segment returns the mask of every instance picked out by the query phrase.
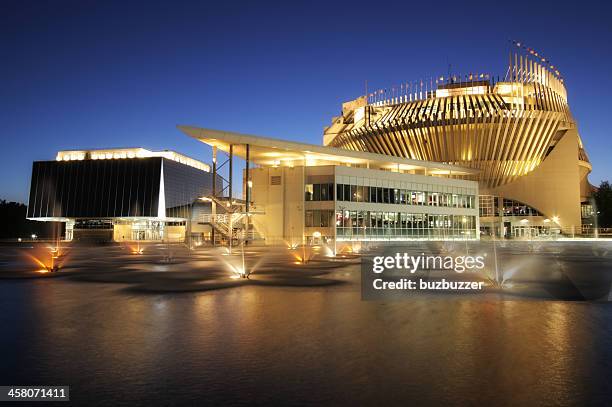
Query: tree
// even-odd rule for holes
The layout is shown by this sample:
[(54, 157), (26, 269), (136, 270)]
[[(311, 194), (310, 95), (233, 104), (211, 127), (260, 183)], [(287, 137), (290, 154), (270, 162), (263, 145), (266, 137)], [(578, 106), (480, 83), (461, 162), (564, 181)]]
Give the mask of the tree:
[[(0, 229), (0, 239), (15, 238), (29, 238), (32, 234), (36, 234), (40, 238), (53, 238), (57, 232), (62, 230), (61, 225), (56, 222), (44, 222), (34, 221), (26, 219), (27, 206), (22, 203), (14, 202), (9, 202), (5, 200), (0, 200), (0, 225), (3, 225)], [(58, 225), (60, 226), (58, 230)]]
[(594, 200), (595, 204), (595, 209), (598, 215), (598, 227), (608, 228), (612, 227), (612, 187), (608, 181), (602, 181), (598, 189), (593, 195)]

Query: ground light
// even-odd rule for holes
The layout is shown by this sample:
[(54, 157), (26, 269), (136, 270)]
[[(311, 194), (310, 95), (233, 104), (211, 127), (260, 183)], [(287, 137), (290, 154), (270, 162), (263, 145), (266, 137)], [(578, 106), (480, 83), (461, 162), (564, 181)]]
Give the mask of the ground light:
[(136, 255), (140, 255), (143, 254), (144, 250), (144, 247), (141, 247), (139, 241), (137, 241), (137, 246), (134, 248), (135, 247), (131, 247), (132, 254)]
[(35, 263), (38, 268), (35, 271), (42, 274), (45, 273), (55, 272), (59, 271), (60, 267), (56, 260), (57, 258), (53, 252), (50, 253), (50, 260), (48, 264), (35, 256), (28, 254), (28, 257)]

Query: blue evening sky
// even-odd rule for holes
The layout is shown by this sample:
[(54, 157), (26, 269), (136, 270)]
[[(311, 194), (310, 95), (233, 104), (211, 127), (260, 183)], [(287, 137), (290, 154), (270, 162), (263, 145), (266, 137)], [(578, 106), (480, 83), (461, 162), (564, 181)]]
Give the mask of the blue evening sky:
[(509, 39), (518, 39), (551, 59), (566, 79), (570, 103), (594, 168), (589, 180), (594, 184), (612, 177), (611, 141), (612, 43), (611, 7), (604, 2), (451, 2), (392, 2), (269, 2), (249, 1), (184, 2), (86, 1), (4, 1), (0, 5), (0, 148), (0, 198), (25, 202), (28, 194), (31, 164), (35, 160), (53, 159), (58, 149), (142, 146), (151, 149), (172, 149), (209, 162), (211, 149), (176, 130), (176, 124), (188, 124), (321, 144), (322, 130), (339, 111), (342, 102), (362, 95), (366, 78), (371, 89), (447, 74), (449, 62), (454, 72), (487, 72), (504, 75)]

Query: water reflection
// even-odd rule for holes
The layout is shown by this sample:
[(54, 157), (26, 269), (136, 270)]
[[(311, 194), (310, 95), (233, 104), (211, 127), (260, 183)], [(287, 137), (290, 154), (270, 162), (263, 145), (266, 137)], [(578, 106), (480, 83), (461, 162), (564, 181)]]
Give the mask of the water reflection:
[[(511, 300), (496, 292), (474, 297), (435, 295), (419, 295), (408, 301), (378, 302), (360, 301), (359, 265), (353, 264), (336, 272), (346, 280), (346, 284), (321, 287), (282, 287), (243, 285), (228, 290), (188, 293), (145, 294), (128, 289), (131, 285), (117, 280), (114, 284), (60, 280), (3, 281), (0, 285), (0, 323), (6, 328), (0, 337), (3, 361), (0, 383), (69, 384), (75, 404), (111, 405), (124, 403), (185, 404), (280, 403), (382, 405), (392, 404), (435, 405), (603, 405), (609, 403), (608, 378), (612, 371), (612, 309), (609, 303), (576, 302), (572, 301)], [(148, 266), (170, 280), (184, 266), (180, 264)], [(602, 251), (581, 270), (590, 274), (607, 255)], [(516, 258), (508, 254), (499, 261), (504, 271), (513, 266)], [(515, 273), (516, 282), (529, 281), (530, 274)], [(581, 277), (565, 269), (578, 287)], [(208, 260), (195, 259), (193, 264), (204, 266)], [(555, 272), (545, 269), (544, 276), (556, 277)], [(272, 257), (262, 268), (275, 264)], [(533, 260), (533, 271), (542, 268)]]

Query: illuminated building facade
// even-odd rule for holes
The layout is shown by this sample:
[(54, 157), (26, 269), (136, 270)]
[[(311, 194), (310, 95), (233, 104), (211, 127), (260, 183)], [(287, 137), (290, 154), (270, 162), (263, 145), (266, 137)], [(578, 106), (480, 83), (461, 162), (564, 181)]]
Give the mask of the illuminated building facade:
[[(237, 235), (236, 224), (247, 221), (246, 231), (269, 244), (292, 244), (328, 242), (427, 240), (478, 240), (478, 184), (474, 181), (450, 178), (451, 174), (462, 175), (476, 174), (477, 170), (457, 166), (308, 144), (194, 127), (178, 126), (184, 133), (212, 147), (213, 151), (213, 169), (222, 166), (217, 155), (222, 152), (229, 155), (229, 160), (238, 157), (247, 161), (243, 175), (243, 189), (246, 206), (233, 215), (233, 227), (219, 226), (218, 231), (231, 230)], [(227, 213), (218, 214), (221, 220), (227, 222)]]
[(343, 104), (341, 115), (333, 118), (330, 126), (324, 129), (323, 145), (355, 151), (366, 151), (390, 156), (445, 163), (480, 170), (477, 174), (452, 176), (478, 181), (480, 190), (480, 222), (482, 233), (510, 237), (521, 237), (562, 233), (567, 235), (580, 234), (591, 190), (587, 177), (592, 168), (568, 105), (565, 84), (558, 71), (534, 50), (515, 43), (517, 51), (510, 54), (507, 72), (502, 80), (486, 74), (453, 75), (412, 83), (407, 83), (391, 89), (377, 91)]
[[(159, 241), (182, 241), (185, 237), (187, 220), (194, 211), (194, 200), (211, 192), (212, 176), (209, 165), (171, 151), (154, 152), (140, 148), (120, 149), (59, 151), (55, 161), (36, 161), (33, 166), (27, 217), (33, 220), (66, 222), (65, 232), (67, 240), (126, 241), (138, 240)], [(204, 210), (200, 205), (195, 210)]]

